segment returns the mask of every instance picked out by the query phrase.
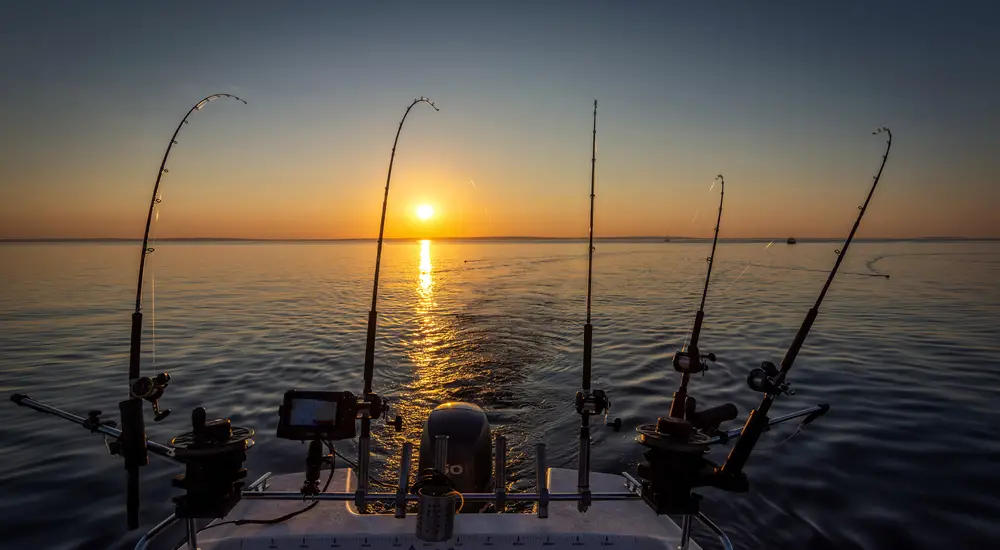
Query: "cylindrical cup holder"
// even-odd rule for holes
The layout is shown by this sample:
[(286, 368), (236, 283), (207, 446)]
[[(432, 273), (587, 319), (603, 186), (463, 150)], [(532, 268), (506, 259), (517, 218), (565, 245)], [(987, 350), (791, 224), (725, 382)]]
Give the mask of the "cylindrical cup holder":
[(426, 487), (418, 490), (418, 503), (419, 507), (416, 524), (416, 534), (419, 539), (429, 542), (441, 542), (449, 540), (453, 534), (456, 511), (456, 493), (449, 487)]

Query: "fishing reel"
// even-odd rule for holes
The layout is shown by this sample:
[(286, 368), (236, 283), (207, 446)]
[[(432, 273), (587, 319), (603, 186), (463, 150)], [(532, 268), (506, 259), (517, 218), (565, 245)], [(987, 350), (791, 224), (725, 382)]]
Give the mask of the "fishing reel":
[(707, 371), (708, 366), (706, 361), (716, 362), (716, 355), (713, 353), (700, 353), (697, 347), (692, 346), (691, 348), (685, 349), (675, 352), (672, 358), (672, 364), (675, 370), (683, 374), (694, 374)]
[(389, 416), (391, 410), (389, 397), (382, 397), (374, 393), (369, 392), (365, 395), (364, 399), (358, 402), (357, 411), (357, 419), (367, 417), (373, 419), (383, 418), (386, 427), (391, 427), (396, 432), (401, 432), (403, 425), (403, 418), (399, 415), (395, 415), (390, 421)]
[(602, 390), (594, 390), (586, 392), (578, 391), (575, 396), (575, 409), (578, 414), (593, 416), (603, 415), (605, 419), (605, 427), (611, 427), (616, 431), (620, 431), (622, 424), (621, 419), (616, 417), (612, 420), (609, 419), (611, 403), (606, 393)]
[(182, 518), (197, 518), (208, 519), (225, 517), (240, 500), (247, 472), (243, 465), (246, 458), (246, 451), (255, 444), (251, 438), (256, 432), (251, 428), (233, 426), (228, 418), (208, 421), (205, 409), (199, 406), (192, 411), (192, 431), (180, 434), (171, 441), (177, 459), (185, 465), (185, 473), (174, 477), (173, 486), (186, 490), (185, 494), (174, 498), (176, 516)]
[(135, 379), (130, 386), (130, 394), (134, 397), (143, 399), (151, 403), (154, 414), (154, 421), (158, 422), (163, 420), (171, 413), (171, 409), (159, 410), (158, 400), (163, 394), (171, 379), (168, 373), (164, 372), (152, 377), (145, 376)]
[(769, 395), (778, 395), (785, 394), (794, 395), (795, 391), (790, 388), (788, 383), (780, 381), (779, 372), (778, 368), (771, 362), (766, 361), (761, 363), (761, 366), (750, 371), (747, 377), (747, 383), (750, 389)]

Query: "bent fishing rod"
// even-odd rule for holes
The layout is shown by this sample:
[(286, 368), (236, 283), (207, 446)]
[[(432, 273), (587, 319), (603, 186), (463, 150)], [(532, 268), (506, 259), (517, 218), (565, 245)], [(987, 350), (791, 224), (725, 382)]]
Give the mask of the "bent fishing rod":
[[(593, 257), (595, 187), (596, 153), (597, 99), (594, 99), (593, 120), (589, 226), (586, 319), (584, 329), (584, 339), (582, 381), (582, 391), (577, 392), (575, 399), (576, 410), (581, 416), (579, 440), (578, 490), (581, 498), (578, 503), (579, 512), (585, 512), (591, 504), (591, 493), (589, 485), (590, 455), (590, 415), (609, 414), (610, 403), (604, 390), (591, 390), (592, 366), (592, 346), (593, 342), (591, 318)], [(617, 432), (621, 427), (621, 419), (615, 419), (612, 423), (604, 422), (608, 426), (613, 426)]]
[(118, 404), (121, 417), (120, 453), (123, 457), (127, 474), (127, 492), (126, 499), (127, 521), (129, 529), (138, 528), (139, 490), (138, 469), (148, 463), (147, 443), (142, 405), (142, 400), (148, 400), (152, 405), (155, 421), (161, 421), (170, 413), (169, 409), (161, 411), (158, 402), (170, 380), (169, 375), (164, 372), (151, 377), (140, 376), (142, 324), (142, 308), (143, 276), (146, 257), (154, 251), (148, 244), (154, 209), (159, 202), (159, 187), (163, 174), (167, 173), (166, 163), (182, 127), (187, 124), (190, 116), (212, 101), (222, 98), (231, 98), (246, 104), (245, 100), (230, 94), (221, 93), (207, 96), (191, 107), (173, 132), (161, 162), (154, 185), (146, 220), (139, 265), (135, 305), (131, 321), (129, 364), (128, 398)]
[(708, 265), (700, 304), (696, 314), (689, 345), (674, 355), (673, 360), (674, 369), (682, 373), (680, 386), (673, 396), (669, 416), (676, 418), (684, 418), (688, 399), (687, 388), (691, 374), (697, 372), (702, 372), (707, 369), (704, 359), (715, 360), (715, 355), (711, 353), (702, 355), (698, 347), (699, 338), (704, 318), (704, 310), (712, 272), (723, 210), (724, 194), (724, 176), (720, 173), (716, 178), (721, 187), (717, 221), (714, 231), (711, 252), (707, 260)]
[(884, 133), (888, 135), (886, 146), (878, 171), (865, 201), (859, 208), (860, 212), (842, 248), (837, 251), (837, 259), (814, 305), (807, 313), (792, 343), (783, 358), (779, 369), (769, 362), (762, 363), (761, 367), (753, 370), (748, 377), (748, 386), (765, 394), (756, 410), (751, 411), (737, 441), (720, 470), (722, 474), (736, 476), (740, 475), (754, 447), (768, 424), (767, 414), (776, 397), (790, 391), (785, 379), (806, 339), (819, 312), (820, 307), (833, 281), (864, 216), (880, 179), (891, 148), (892, 134), (888, 127), (881, 127), (872, 134)]
[[(381, 256), (382, 251), (388, 198), (394, 159), (399, 137), (404, 123), (412, 108), (420, 103), (426, 103), (436, 111), (440, 111), (433, 102), (428, 98), (422, 96), (413, 100), (406, 110), (398, 125), (391, 153), (382, 206), (373, 282), (371, 306), (368, 317), (364, 363), (364, 401), (371, 404), (370, 414), (363, 414), (361, 421), (361, 435), (359, 439), (359, 484), (358, 491), (366, 493), (368, 489), (368, 468), (370, 460), (370, 446), (371, 418), (380, 416), (382, 401), (372, 391), (374, 368), (374, 352), (377, 323), (377, 303)], [(396, 420), (399, 425), (400, 419)]]
[[(231, 94), (220, 93), (207, 96), (190, 108), (174, 131), (163, 156), (155, 182), (148, 210), (143, 239), (138, 272), (134, 312), (132, 316), (132, 323), (129, 364), (129, 396), (146, 397), (140, 392), (136, 392), (134, 386), (140, 377), (141, 332), (142, 320), (142, 298), (144, 278), (144, 270), (146, 257), (155, 250), (148, 247), (149, 236), (155, 207), (161, 200), (158, 195), (161, 179), (164, 174), (169, 172), (165, 166), (174, 145), (178, 143), (177, 138), (180, 131), (194, 112), (200, 110), (211, 101), (222, 98), (231, 98), (247, 104), (243, 99)], [(161, 420), (166, 414), (161, 415), (157, 412), (157, 420)]]

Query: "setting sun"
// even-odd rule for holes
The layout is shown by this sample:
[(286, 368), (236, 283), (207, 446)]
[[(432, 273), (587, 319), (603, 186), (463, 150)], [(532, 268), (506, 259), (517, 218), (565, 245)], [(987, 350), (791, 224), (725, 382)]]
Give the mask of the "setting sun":
[(434, 214), (434, 210), (432, 206), (425, 204), (417, 207), (416, 214), (418, 218), (425, 221), (431, 218)]

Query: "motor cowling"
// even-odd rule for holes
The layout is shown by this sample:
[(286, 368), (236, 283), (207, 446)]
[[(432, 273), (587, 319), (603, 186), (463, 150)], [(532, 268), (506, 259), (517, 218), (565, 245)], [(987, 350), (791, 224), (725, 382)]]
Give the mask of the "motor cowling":
[(434, 467), (434, 441), (439, 434), (448, 436), (448, 448), (446, 469), (445, 473), (454, 484), (457, 491), (465, 493), (472, 492), (492, 492), (492, 456), (490, 428), (487, 416), (481, 408), (473, 404), (461, 402), (449, 402), (436, 407), (428, 416), (424, 424), (419, 455), (419, 471)]

